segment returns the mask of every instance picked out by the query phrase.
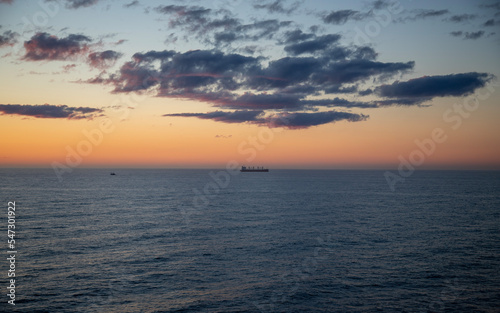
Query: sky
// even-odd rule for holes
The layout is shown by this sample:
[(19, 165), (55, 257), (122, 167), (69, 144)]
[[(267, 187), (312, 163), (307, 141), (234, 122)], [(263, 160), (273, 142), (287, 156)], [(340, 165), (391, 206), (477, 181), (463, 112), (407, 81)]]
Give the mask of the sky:
[(223, 168), (232, 164), (278, 168), (331, 169), (401, 169), (405, 167), (428, 169), (500, 169), (500, 82), (500, 1), (441, 0), (437, 1), (386, 0), (366, 1), (225, 0), (191, 1), (39, 0), (35, 1), (0, 0), (0, 167), (52, 167), (63, 171), (78, 167)]

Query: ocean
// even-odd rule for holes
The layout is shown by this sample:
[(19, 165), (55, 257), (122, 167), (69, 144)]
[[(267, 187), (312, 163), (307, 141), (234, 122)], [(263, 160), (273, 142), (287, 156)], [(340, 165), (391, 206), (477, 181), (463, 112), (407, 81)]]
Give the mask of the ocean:
[[(320, 170), (272, 170), (268, 173), (230, 173), (226, 170), (76, 169), (59, 179), (51, 169), (0, 169), (0, 197), (3, 213), (0, 268), (2, 272), (0, 311), (5, 312), (396, 312), (500, 312), (500, 171), (417, 171), (391, 190), (382, 171)], [(8, 239), (15, 239), (14, 272), (10, 272), (12, 261)], [(8, 219), (9, 202), (15, 202), (15, 215)], [(8, 224), (15, 224), (15, 237), (8, 238)], [(15, 279), (15, 288), (9, 288), (11, 279)]]

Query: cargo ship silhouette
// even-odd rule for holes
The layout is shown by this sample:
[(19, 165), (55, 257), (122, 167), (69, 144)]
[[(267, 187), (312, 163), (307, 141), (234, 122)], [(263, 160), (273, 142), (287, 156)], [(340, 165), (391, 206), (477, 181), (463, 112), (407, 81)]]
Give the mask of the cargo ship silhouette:
[(269, 172), (269, 169), (267, 169), (263, 167), (250, 167), (242, 166), (240, 172)]

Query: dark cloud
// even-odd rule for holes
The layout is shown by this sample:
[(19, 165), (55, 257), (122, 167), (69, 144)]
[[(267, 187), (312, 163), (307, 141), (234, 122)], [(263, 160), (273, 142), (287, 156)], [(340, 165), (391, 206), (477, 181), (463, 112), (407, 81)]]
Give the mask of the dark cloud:
[(59, 38), (46, 33), (36, 33), (29, 41), (25, 41), (24, 45), (26, 52), (24, 59), (27, 60), (37, 61), (44, 60), (65, 60), (70, 59), (88, 52), (89, 48), (88, 43), (92, 40), (88, 37), (80, 34), (71, 34), (64, 38)]
[(287, 27), (291, 24), (291, 21), (280, 21), (276, 19), (260, 20), (256, 20), (251, 23), (245, 24), (239, 19), (233, 16), (233, 14), (227, 10), (214, 10), (200, 6), (171, 5), (155, 7), (155, 10), (159, 13), (170, 16), (169, 26), (172, 28), (180, 28), (189, 32), (205, 43), (215, 45), (226, 44), (226, 45), (238, 40), (256, 41), (263, 39), (270, 39), (274, 37), (280, 29)]
[(7, 31), (6, 31), (2, 34), (0, 34), (0, 48), (6, 46), (10, 46), (14, 45), (17, 41), (18, 34), (9, 30)]
[(469, 72), (471, 73), (454, 74), (439, 76), (428, 76), (411, 80), (404, 82), (396, 82), (390, 85), (384, 85), (377, 88), (377, 92), (380, 96), (390, 98), (428, 98), (454, 96), (465, 96), (474, 93), (476, 89), (484, 87), (493, 77), (492, 75), (485, 73)]
[(423, 19), (431, 17), (436, 17), (445, 15), (449, 13), (449, 10), (448, 10), (442, 9), (444, 10), (418, 10), (415, 16), (413, 17), (416, 19)]
[(497, 2), (489, 4), (481, 4), (480, 7), (488, 9), (492, 9), (497, 11), (495, 15), (497, 16), (500, 15), (500, 1), (497, 1)]
[(454, 15), (445, 20), (456, 23), (461, 23), (470, 21), (476, 18), (478, 16), (471, 14), (464, 14), (460, 15)]
[(187, 26), (190, 31), (197, 31), (212, 23), (210, 14), (213, 10), (199, 6), (189, 6), (169, 5), (166, 6), (160, 6), (156, 8), (157, 12), (165, 14), (172, 15), (173, 17), (170, 21), (170, 26), (174, 28), (180, 26)]
[(352, 83), (365, 80), (372, 77), (380, 76), (384, 79), (389, 78), (398, 73), (404, 73), (414, 69), (414, 62), (400, 63), (387, 63), (361, 59), (359, 60), (351, 60), (333, 63), (323, 71), (314, 74), (313, 80), (317, 83), (324, 85), (325, 84), (339, 84)]
[(255, 42), (264, 39), (272, 39), (278, 33), (281, 28), (285, 28), (291, 24), (289, 21), (281, 22), (275, 19), (268, 20), (256, 21), (249, 24), (234, 25), (230, 27), (226, 27), (224, 31), (215, 31), (211, 40), (207, 37), (204, 42), (217, 46), (230, 44), (236, 41), (250, 41)]
[(316, 38), (316, 35), (312, 33), (304, 33), (301, 29), (297, 29), (292, 31), (286, 31), (284, 35), (285, 39), (282, 43), (289, 44), (297, 43), (299, 42), (308, 40), (314, 38)]
[(136, 53), (133, 55), (133, 59), (138, 63), (145, 62), (152, 62), (156, 60), (162, 60), (167, 59), (167, 60), (173, 57), (176, 53), (175, 51), (171, 50), (165, 50), (163, 51), (150, 51), (146, 53)]
[(375, 60), (378, 56), (378, 54), (373, 48), (366, 46), (362, 47), (359, 47), (354, 50), (353, 53), (354, 58), (358, 59)]
[(328, 24), (341, 25), (346, 23), (347, 21), (352, 20), (359, 20), (366, 16), (362, 13), (358, 11), (350, 10), (339, 10), (337, 11), (332, 11), (326, 15), (322, 16), (323, 21)]
[(287, 94), (286, 92), (278, 94), (256, 94), (248, 92), (242, 95), (231, 95), (227, 94), (223, 97), (217, 97), (216, 99), (212, 99), (214, 106), (229, 109), (234, 109), (239, 110), (243, 109), (260, 110), (279, 110), (294, 111), (307, 109), (312, 110), (317, 107), (334, 107), (357, 108), (375, 108), (377, 105), (373, 103), (359, 102), (354, 102), (336, 97), (332, 99), (311, 100), (305, 99), (305, 95), (295, 94)]
[(497, 24), (494, 19), (491, 19), (489, 20), (484, 23), (485, 28), (486, 27), (491, 27), (496, 25)]
[(318, 51), (323, 51), (334, 43), (338, 42), (341, 36), (337, 34), (330, 34), (328, 35), (320, 36), (310, 40), (303, 41), (295, 43), (285, 46), (284, 50), (288, 53), (294, 56), (300, 55), (306, 53), (314, 53)]
[[(486, 83), (489, 78), (478, 76), (479, 85), (458, 79), (460, 74), (427, 79), (393, 83), (375, 87), (414, 70), (415, 62), (380, 62), (376, 51), (370, 46), (343, 45), (340, 34), (318, 32), (319, 28), (305, 32), (290, 22), (274, 19), (260, 20), (256, 19), (249, 23), (244, 22), (225, 9), (216, 10), (196, 5), (167, 5), (158, 7), (156, 11), (169, 17), (169, 27), (180, 29), (199, 39), (202, 44), (219, 44), (216, 49), (193, 50), (185, 52), (172, 50), (138, 52), (115, 73), (103, 73), (87, 82), (112, 85), (114, 93), (144, 92), (159, 97), (190, 100), (208, 104), (214, 108), (214, 112), (202, 113), (177, 113), (164, 115), (170, 117), (192, 117), (227, 123), (245, 123), (273, 127), (304, 128), (343, 120), (350, 121), (361, 121), (367, 119), (366, 115), (329, 110), (356, 109), (373, 109), (392, 106), (424, 106), (435, 97), (465, 95)], [(370, 12), (346, 10), (324, 13), (322, 17), (325, 23), (340, 24), (374, 15), (373, 11), (388, 7), (392, 2), (382, 0), (370, 3)], [(251, 57), (258, 50), (257, 42), (262, 39), (272, 39), (286, 55), (275, 58)], [(412, 12), (411, 18), (420, 19), (449, 15), (449, 10), (421, 10)], [(285, 3), (281, 1), (268, 0), (257, 2), (259, 9), (267, 10)], [(365, 88), (364, 83), (375, 84), (369, 89)], [(238, 41), (238, 46), (229, 46)]]
[(258, 118), (265, 112), (261, 111), (249, 111), (243, 110), (245, 111), (232, 111), (234, 112), (217, 111), (206, 113), (184, 113), (168, 114), (162, 115), (168, 117), (196, 117), (202, 119), (208, 119), (221, 122), (228, 123), (243, 123), (245, 122), (260, 123), (261, 119)]
[(394, 99), (376, 100), (372, 102), (375, 106), (376, 107), (380, 108), (381, 107), (389, 107), (398, 106), (400, 107), (405, 106), (407, 107), (412, 106), (416, 106), (421, 107), (424, 103), (432, 100), (432, 98), (430, 97), (419, 97), (417, 98), (404, 98)]
[(484, 36), (485, 34), (485, 32), (483, 31), (479, 31), (475, 32), (466, 32), (464, 38), (467, 39), (475, 40), (480, 38)]
[(392, 5), (394, 3), (386, 0), (376, 0), (378, 1), (374, 1), (371, 5), (374, 10), (379, 10), (387, 8)]
[[(183, 53), (179, 53), (172, 51), (152, 51), (145, 53), (138, 53), (133, 56), (134, 61), (125, 63), (121, 68), (117, 77), (110, 78), (109, 82), (116, 84), (115, 92), (125, 92), (145, 90), (155, 85), (160, 85), (159, 94), (165, 96), (188, 94), (203, 92), (226, 90), (233, 90), (239, 87), (242, 73), (249, 72), (252, 67), (258, 66), (258, 59), (237, 54), (225, 54), (219, 51), (205, 50), (196, 50)], [(153, 66), (154, 61), (161, 61), (159, 70)]]
[(454, 31), (449, 34), (455, 37), (460, 37), (464, 39), (465, 40), (475, 40), (480, 38), (484, 36), (486, 32), (482, 31), (472, 32)]
[[(355, 47), (347, 48), (334, 45), (315, 56), (305, 57), (290, 56), (264, 63), (263, 59), (235, 54), (229, 54), (216, 50), (198, 50), (181, 53), (170, 50), (136, 53), (130, 62), (126, 62), (117, 73), (106, 78), (101, 76), (95, 78), (87, 82), (102, 84), (106, 83), (114, 85), (114, 93), (152, 90), (160, 97), (180, 98), (209, 103), (216, 108), (238, 110), (243, 115), (229, 115), (223, 111), (209, 115), (195, 115), (200, 118), (207, 118), (218, 121), (238, 121), (237, 117), (243, 116), (248, 117), (251, 112), (283, 111), (280, 113), (308, 110), (315, 111), (319, 108), (332, 107), (361, 108), (377, 108), (379, 104), (372, 102), (350, 101), (336, 97), (316, 99), (312, 97), (344, 93), (353, 93), (357, 91), (356, 84), (369, 79), (386, 79), (413, 69), (414, 62), (398, 63), (376, 62), (376, 53), (371, 47)], [(291, 31), (283, 40), (295, 44), (316, 40), (336, 43), (340, 36), (317, 36)], [(177, 116), (194, 116), (190, 114)]]
[(358, 122), (367, 120), (368, 116), (361, 114), (357, 114), (345, 112), (331, 111), (326, 112), (306, 113), (279, 113), (266, 118), (266, 124), (271, 127), (285, 127), (291, 129), (303, 129), (315, 126), (341, 121)]
[(65, 2), (65, 7), (69, 9), (76, 9), (88, 7), (92, 6), (98, 3), (100, 1), (98, 0), (45, 0), (43, 1), (50, 2), (56, 2), (60, 3)]
[(265, 116), (263, 111), (234, 111), (232, 112), (218, 111), (206, 113), (188, 113), (166, 114), (162, 116), (169, 117), (194, 117), (202, 119), (207, 119), (227, 123), (248, 123), (271, 127), (285, 127), (291, 129), (302, 129), (329, 123), (341, 121), (357, 122), (366, 120), (368, 116), (361, 114), (333, 111), (309, 113), (289, 113), (287, 112), (277, 113)]
[(0, 104), (0, 112), (7, 115), (13, 115), (28, 116), (38, 118), (52, 118), (75, 119), (91, 119), (95, 117), (97, 113), (101, 113), (104, 112), (100, 109), (85, 107), (69, 107), (65, 105), (52, 105), (48, 104), (40, 105), (30, 105), (8, 104)]
[(13, 2), (13, 0), (0, 0), (0, 3), (12, 4)]
[(117, 59), (121, 57), (122, 55), (121, 53), (111, 50), (105, 50), (107, 51), (89, 53), (88, 58), (89, 65), (96, 68), (103, 69), (108, 68), (114, 65)]
[(431, 18), (438, 17), (446, 15), (450, 13), (450, 11), (446, 9), (441, 10), (423, 9), (418, 9), (420, 10), (415, 10), (411, 11), (411, 15), (410, 15), (406, 17), (397, 19), (396, 21), (399, 22), (415, 21), (420, 20)]
[(284, 2), (286, 1), (282, 0), (276, 0), (271, 2), (265, 1), (258, 1), (260, 2), (255, 4), (252, 6), (256, 9), (264, 9), (268, 11), (270, 13), (275, 13), (290, 14), (296, 10), (299, 6), (299, 2), (295, 2), (294, 4), (289, 7), (285, 7)]
[(266, 39), (272, 39), (275, 34), (282, 28), (287, 27), (293, 23), (290, 21), (281, 21), (273, 19), (257, 21), (253, 23), (241, 25), (235, 28), (235, 31), (240, 32), (251, 32), (243, 38), (251, 40), (257, 40), (265, 38)]
[(66, 7), (72, 9), (76, 9), (84, 7), (89, 7), (98, 3), (99, 0), (66, 0)]
[(123, 7), (125, 8), (129, 8), (134, 7), (139, 5), (139, 1), (135, 0), (127, 4), (124, 4)]
[(349, 9), (343, 10), (335, 10), (325, 13), (321, 14), (320, 17), (325, 23), (329, 24), (338, 25), (342, 25), (350, 21), (358, 21), (363, 20), (369, 18), (376, 17), (375, 11), (386, 9), (397, 4), (397, 2), (385, 0), (378, 0), (368, 4), (368, 11), (363, 12)]

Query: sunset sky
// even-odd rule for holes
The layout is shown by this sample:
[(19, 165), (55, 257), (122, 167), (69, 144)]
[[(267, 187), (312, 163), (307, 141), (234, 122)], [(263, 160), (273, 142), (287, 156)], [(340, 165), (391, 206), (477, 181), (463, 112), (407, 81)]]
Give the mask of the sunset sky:
[(500, 169), (500, 1), (466, 0), (412, 1), (408, 0), (348, 1), (227, 0), (189, 1), (41, 0), (37, 1), (3, 0), (0, 4), (0, 167), (50, 167), (54, 165), (94, 167), (220, 168), (234, 160), (240, 164), (285, 168), (397, 168), (402, 161), (419, 159), (414, 165), (423, 168)]

